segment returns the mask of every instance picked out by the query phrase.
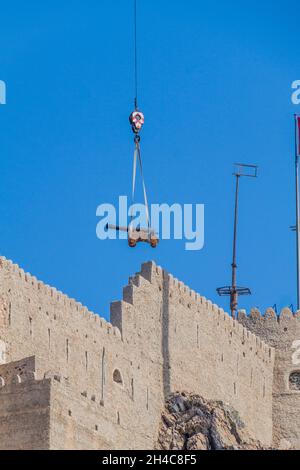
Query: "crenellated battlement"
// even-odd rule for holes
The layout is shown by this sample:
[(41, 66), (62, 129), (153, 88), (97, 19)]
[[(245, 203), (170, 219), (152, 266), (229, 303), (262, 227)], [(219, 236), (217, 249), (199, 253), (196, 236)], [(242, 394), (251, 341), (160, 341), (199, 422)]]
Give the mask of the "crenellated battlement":
[(44, 283), (31, 274), (25, 271), (16, 264), (2, 256), (0, 258), (0, 271), (3, 270), (8, 275), (15, 275), (15, 280), (21, 282), (26, 289), (33, 293), (34, 292), (41, 298), (48, 298), (48, 302), (56, 306), (57, 313), (67, 308), (69, 313), (72, 315), (79, 315), (83, 318), (90, 324), (96, 325), (100, 328), (107, 332), (107, 334), (116, 336), (116, 337), (121, 338), (121, 332), (109, 322), (95, 313), (89, 310), (78, 301), (68, 296), (54, 287), (52, 287)]
[(238, 311), (237, 319), (241, 321), (247, 318), (253, 321), (263, 321), (266, 325), (269, 321), (272, 324), (276, 323), (280, 324), (282, 321), (289, 320), (294, 320), (297, 322), (300, 318), (300, 311), (293, 313), (288, 307), (284, 307), (281, 311), (278, 316), (273, 308), (267, 308), (264, 314), (263, 314), (256, 308), (251, 309), (248, 317), (246, 311), (242, 310)]
[[(122, 332), (125, 313), (130, 307), (134, 313), (134, 307), (138, 306), (140, 301), (143, 297), (144, 291), (150, 285), (154, 291), (150, 294), (157, 299), (160, 299), (162, 303), (170, 305), (174, 309), (187, 309), (181, 322), (192, 322), (195, 326), (207, 319), (210, 323), (213, 330), (218, 331), (222, 328), (224, 339), (228, 338), (230, 345), (234, 336), (244, 348), (247, 348), (251, 354), (257, 355), (267, 362), (272, 362), (274, 359), (274, 352), (268, 343), (267, 343), (260, 337), (252, 333), (237, 320), (234, 319), (221, 308), (180, 281), (152, 261), (143, 264), (140, 271), (129, 278), (129, 283), (123, 289), (122, 301), (116, 301), (111, 304), (111, 313), (112, 323), (117, 325)], [(193, 319), (188, 319), (190, 314)]]
[[(169, 300), (173, 304), (186, 308), (197, 315), (204, 314), (212, 317), (216, 326), (223, 328), (225, 335), (235, 334), (240, 337), (241, 341), (251, 349), (258, 348), (255, 352), (265, 355), (266, 360), (272, 356), (269, 346), (259, 337), (253, 337), (246, 328), (240, 326), (243, 313), (239, 311), (238, 323), (220, 307), (196, 292), (185, 284), (153, 262), (149, 261), (143, 264), (140, 271), (129, 278), (129, 283), (123, 289), (122, 301), (113, 302), (111, 308), (113, 319), (122, 316), (126, 303), (134, 306), (136, 298), (149, 283), (157, 288), (157, 297), (165, 295), (166, 289)], [(110, 336), (114, 336), (122, 340), (121, 327), (116, 320), (111, 323), (88, 309), (79, 302), (53, 287), (49, 286), (4, 257), (0, 257), (0, 268), (10, 275), (14, 274), (27, 290), (36, 292), (40, 296), (47, 297), (58, 313), (67, 309), (71, 317), (78, 314), (89, 324), (96, 325)], [(277, 318), (275, 312), (268, 311), (267, 315), (263, 317), (258, 310), (253, 309), (250, 314), (251, 320), (267, 319), (271, 321)], [(284, 308), (279, 319), (294, 318), (290, 311)], [(298, 318), (299, 311), (295, 318)]]
[(293, 341), (300, 339), (300, 313), (299, 311), (294, 314), (288, 307), (282, 309), (278, 316), (272, 308), (268, 308), (262, 316), (261, 312), (257, 309), (252, 309), (248, 316), (244, 310), (238, 312), (237, 319), (242, 325), (269, 344), (279, 350), (285, 350), (288, 348), (292, 348)]

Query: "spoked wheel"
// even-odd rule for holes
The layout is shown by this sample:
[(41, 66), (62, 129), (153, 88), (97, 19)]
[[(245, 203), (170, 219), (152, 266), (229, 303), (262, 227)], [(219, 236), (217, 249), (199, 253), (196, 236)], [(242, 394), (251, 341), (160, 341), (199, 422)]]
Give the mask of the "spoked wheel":
[(137, 242), (135, 240), (129, 239), (128, 238), (128, 243), (129, 247), (136, 247)]

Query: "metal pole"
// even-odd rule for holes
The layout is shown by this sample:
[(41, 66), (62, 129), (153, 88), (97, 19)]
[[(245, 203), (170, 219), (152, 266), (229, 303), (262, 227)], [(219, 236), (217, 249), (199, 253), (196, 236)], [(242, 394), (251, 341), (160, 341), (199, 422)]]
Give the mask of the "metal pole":
[(297, 115), (295, 115), (295, 165), (296, 187), (296, 246), (297, 268), (297, 310), (300, 310), (300, 245), (299, 228), (300, 230), (299, 223), (300, 218), (299, 215), (299, 210), (300, 206), (299, 201), (299, 164), (298, 147), (297, 138), (298, 128)]
[(232, 260), (232, 281), (230, 286), (226, 286), (217, 288), (218, 295), (223, 296), (230, 296), (230, 308), (232, 317), (235, 318), (235, 312), (237, 311), (238, 303), (238, 299), (240, 295), (251, 295), (251, 290), (247, 287), (237, 287), (237, 274), (236, 251), (237, 233), (238, 211), (239, 182), (240, 177), (257, 177), (257, 165), (235, 164), (237, 170), (233, 174), (236, 178), (235, 200), (234, 221), (233, 251)]
[(239, 181), (240, 175), (236, 173), (236, 181), (235, 202), (234, 225), (233, 249), (232, 270), (232, 290), (230, 298), (230, 305), (232, 316), (233, 318), (237, 309), (238, 301), (236, 278), (237, 263), (236, 265), (236, 249), (237, 231), (237, 227), (238, 205), (238, 199)]

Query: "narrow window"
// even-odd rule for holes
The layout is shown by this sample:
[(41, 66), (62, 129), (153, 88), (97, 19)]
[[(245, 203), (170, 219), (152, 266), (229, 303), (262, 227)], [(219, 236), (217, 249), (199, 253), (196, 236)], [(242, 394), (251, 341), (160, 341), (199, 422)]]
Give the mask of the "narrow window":
[(70, 340), (66, 339), (66, 359), (68, 363), (69, 357), (69, 341)]
[(89, 352), (85, 351), (85, 368), (87, 372), (88, 366), (88, 353)]
[(51, 332), (49, 328), (48, 329), (48, 346), (50, 350), (51, 344)]
[(300, 371), (294, 371), (296, 372), (292, 372), (289, 377), (289, 386), (290, 390), (299, 391), (300, 391)]
[(33, 336), (32, 323), (32, 319), (33, 318), (29, 317), (29, 328), (30, 336)]
[(123, 383), (122, 376), (119, 370), (117, 369), (115, 369), (113, 373), (113, 380), (114, 382), (119, 384), (122, 385)]

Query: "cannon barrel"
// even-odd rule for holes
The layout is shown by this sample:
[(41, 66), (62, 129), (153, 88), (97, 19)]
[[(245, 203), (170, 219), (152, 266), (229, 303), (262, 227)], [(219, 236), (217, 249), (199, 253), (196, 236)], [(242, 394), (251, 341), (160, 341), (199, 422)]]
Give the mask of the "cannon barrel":
[(124, 231), (128, 232), (128, 227), (124, 227), (116, 225), (106, 224), (106, 229), (112, 229), (118, 231)]
[[(130, 227), (125, 227), (117, 225), (110, 224), (106, 224), (105, 228), (108, 229), (110, 229), (118, 231), (123, 231), (128, 232), (130, 229)], [(153, 229), (149, 228), (145, 228), (136, 227), (131, 229), (131, 231), (137, 232), (141, 232), (142, 231), (147, 232), (150, 234), (155, 234), (155, 232)]]

